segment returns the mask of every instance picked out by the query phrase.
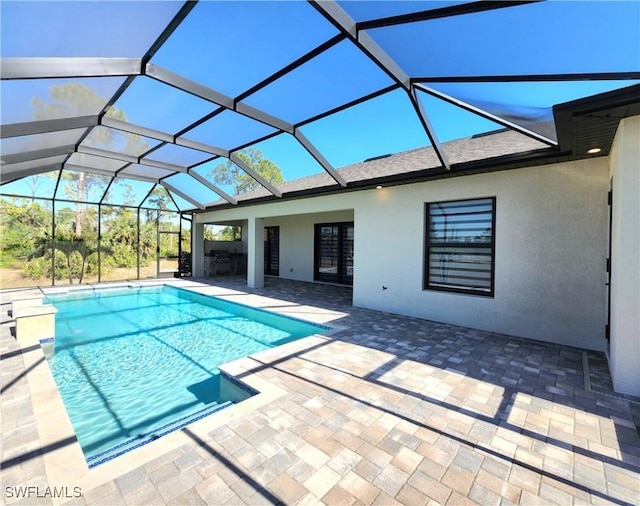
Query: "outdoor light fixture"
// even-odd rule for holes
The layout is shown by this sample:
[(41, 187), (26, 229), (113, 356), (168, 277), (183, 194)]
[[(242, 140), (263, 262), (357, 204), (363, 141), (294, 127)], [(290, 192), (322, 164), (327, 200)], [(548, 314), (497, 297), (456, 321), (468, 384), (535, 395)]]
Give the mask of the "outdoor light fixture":
[(600, 152), (601, 152), (602, 149), (599, 147), (595, 147), (590, 149), (586, 152), (589, 154), (596, 154)]
[(382, 187), (381, 185), (377, 185), (376, 188), (377, 189), (379, 190), (383, 188)]

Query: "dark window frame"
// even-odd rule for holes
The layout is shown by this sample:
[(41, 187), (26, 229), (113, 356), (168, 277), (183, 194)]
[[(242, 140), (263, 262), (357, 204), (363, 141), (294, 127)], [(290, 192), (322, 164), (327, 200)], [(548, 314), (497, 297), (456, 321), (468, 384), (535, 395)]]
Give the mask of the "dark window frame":
[[(264, 226), (265, 233), (264, 248), (264, 274), (266, 275), (280, 277), (280, 226)], [(272, 243), (273, 237), (270, 238), (270, 234), (275, 234), (275, 239), (277, 252), (275, 259), (276, 269), (271, 269), (274, 260), (271, 256), (271, 252), (268, 248)]]
[[(495, 294), (495, 246), (497, 198), (493, 196), (454, 200), (429, 202), (425, 203), (425, 210), (424, 243), (423, 290), (472, 295), (493, 298)], [(438, 248), (454, 247), (458, 249), (473, 248), (478, 248), (479, 244), (472, 242), (447, 240), (437, 241), (430, 240), (431, 206), (463, 205), (468, 202), (487, 200), (491, 201), (491, 240), (487, 243), (481, 243), (482, 247), (490, 248), (490, 286), (488, 290), (475, 287), (447, 286), (430, 282), (430, 267), (431, 249)], [(473, 212), (455, 214), (457, 216), (466, 215), (473, 216)]]

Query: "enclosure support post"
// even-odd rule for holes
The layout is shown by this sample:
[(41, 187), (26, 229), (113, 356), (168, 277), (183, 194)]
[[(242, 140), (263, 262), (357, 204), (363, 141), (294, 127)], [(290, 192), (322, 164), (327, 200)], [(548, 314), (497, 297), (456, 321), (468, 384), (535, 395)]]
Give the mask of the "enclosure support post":
[(192, 235), (191, 240), (192, 266), (192, 277), (204, 277), (204, 224), (196, 221), (196, 215), (192, 221), (191, 232)]
[(264, 286), (264, 218), (248, 218), (248, 234), (247, 275), (247, 286), (250, 288), (260, 288)]

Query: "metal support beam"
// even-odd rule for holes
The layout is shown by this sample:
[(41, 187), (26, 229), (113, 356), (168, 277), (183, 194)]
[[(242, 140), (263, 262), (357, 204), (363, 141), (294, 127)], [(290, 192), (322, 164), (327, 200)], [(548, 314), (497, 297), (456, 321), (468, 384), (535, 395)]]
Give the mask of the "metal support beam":
[[(64, 161), (66, 155), (59, 155), (41, 159), (29, 160), (11, 164), (2, 165), (2, 174), (11, 174), (21, 170), (30, 169), (41, 168), (45, 166), (60, 164)], [(41, 169), (40, 172), (44, 172)]]
[(357, 24), (358, 30), (372, 29), (422, 21), (474, 13), (532, 3), (537, 3), (541, 0), (511, 0), (507, 2), (503, 0), (481, 0), (479, 1), (469, 2), (433, 9), (366, 21)]
[(412, 87), (410, 94), (411, 101), (425, 130), (442, 165), (448, 172), (451, 168), (445, 153), (439, 141), (431, 124), (428, 116), (417, 94), (416, 89)]
[(75, 129), (92, 127), (98, 125), (98, 115), (86, 116), (58, 119), (53, 119), (3, 125), (0, 129), (0, 139), (48, 133), (58, 131), (71, 130)]
[(75, 148), (75, 145), (67, 145), (65, 146), (59, 146), (37, 150), (4, 155), (1, 156), (3, 170), (6, 165), (8, 165), (33, 160), (37, 160), (56, 156), (67, 155), (74, 152)]
[(213, 184), (204, 177), (192, 170), (189, 170), (188, 174), (198, 181), (217, 194), (222, 198), (228, 202), (234, 205), (238, 204), (237, 200)]
[(229, 158), (232, 161), (264, 187), (271, 193), (276, 196), (280, 198), (282, 197), (282, 192), (276, 188), (259, 174), (251, 168), (240, 158), (234, 153), (231, 153)]
[(167, 163), (148, 159), (142, 159), (138, 157), (121, 153), (81, 145), (76, 148), (77, 152), (101, 157), (105, 158), (118, 160), (134, 164), (140, 164), (177, 172), (187, 172), (187, 167)]
[(145, 75), (163, 83), (171, 86), (211, 102), (229, 109), (233, 109), (234, 105), (233, 98), (227, 96), (208, 87), (163, 68), (148, 62), (145, 69)]
[(76, 148), (76, 152), (88, 154), (105, 158), (109, 158), (135, 164), (139, 163), (138, 157), (133, 156), (101, 149), (81, 145)]
[(2, 58), (0, 62), (1, 80), (24, 79), (57, 78), (96, 77), (130, 76), (142, 75), (142, 60), (134, 58), (71, 58)]
[(182, 138), (178, 138), (168, 133), (153, 129), (110, 118), (105, 116), (100, 121), (100, 125), (121, 131), (138, 135), (149, 138), (155, 139), (163, 142), (194, 149), (215, 155), (228, 157), (229, 151), (218, 147)]
[(384, 50), (365, 32), (358, 32), (356, 22), (343, 9), (335, 0), (309, 0), (312, 6), (316, 8), (321, 14), (342, 32), (350, 38), (364, 53), (396, 82), (402, 85), (405, 89), (409, 89), (410, 83), (410, 78)]
[(499, 117), (465, 102), (457, 99), (421, 84), (415, 83), (415, 88), (463, 109), (508, 128), (519, 132), (527, 136), (536, 140), (552, 146), (558, 146), (557, 142), (542, 135)]
[(54, 163), (56, 164), (43, 165), (27, 168), (16, 168), (10, 172), (6, 171), (4, 166), (2, 171), (0, 171), (0, 184), (5, 184), (23, 178), (57, 170), (59, 170), (63, 167), (61, 163)]
[(229, 157), (229, 151), (225, 149), (220, 148), (199, 142), (183, 138), (176, 138), (175, 143), (176, 145), (185, 147), (220, 156), (225, 157)]
[(134, 134), (166, 142), (173, 143), (173, 136), (167, 133), (153, 129), (114, 119), (104, 115), (100, 120), (100, 125), (121, 131)]
[[(282, 131), (293, 133), (294, 128), (292, 124), (278, 118), (265, 112), (243, 103), (237, 102), (231, 97), (158, 66), (153, 64), (147, 64), (145, 72), (146, 75), (161, 82), (225, 108)], [(183, 132), (191, 129), (200, 124), (200, 121), (186, 128)]]
[(300, 130), (296, 130), (294, 136), (309, 153), (325, 170), (337, 183), (343, 187), (347, 187), (347, 182), (336, 170), (312, 143), (308, 139)]
[(416, 77), (411, 78), (412, 83), (485, 83), (508, 82), (551, 82), (574, 81), (589, 81), (593, 80), (597, 81), (616, 80), (636, 80), (640, 79), (640, 72), (636, 71), (630, 71), (628, 72), (572, 73), (538, 74), (496, 75), (462, 76), (438, 76)]
[(170, 191), (174, 193), (192, 204), (199, 209), (204, 210), (205, 208), (203, 205), (196, 201), (191, 197), (180, 191), (170, 184), (165, 181), (160, 181), (160, 184)]
[(293, 124), (287, 122), (247, 104), (240, 102), (235, 105), (235, 111), (243, 115), (267, 125), (272, 127), (292, 134), (294, 130)]
[[(145, 176), (133, 174), (126, 174), (120, 175), (119, 172), (115, 174), (115, 178), (120, 180), (125, 179), (130, 179), (153, 183), (159, 183), (159, 178), (156, 178)], [(132, 206), (135, 207), (137, 206)]]
[(404, 72), (391, 56), (386, 53), (368, 33), (364, 32), (358, 32), (357, 39), (358, 44), (364, 52), (396, 81), (406, 89), (410, 87), (410, 76)]
[(186, 173), (188, 170), (188, 168), (183, 166), (155, 160), (146, 158), (141, 158), (139, 164), (163, 169), (176, 172), (182, 172)]
[(68, 170), (73, 170), (96, 174), (113, 178), (117, 177), (115, 171), (111, 170), (100, 169), (79, 164), (65, 162), (62, 168)]
[(367, 55), (377, 66), (393, 79), (396, 83), (404, 88), (433, 147), (441, 163), (446, 170), (450, 170), (450, 165), (424, 108), (417, 98), (411, 84), (411, 79), (389, 55), (364, 31), (358, 31), (356, 23), (342, 8), (335, 0), (308, 0), (322, 15), (341, 31), (349, 37), (363, 53)]

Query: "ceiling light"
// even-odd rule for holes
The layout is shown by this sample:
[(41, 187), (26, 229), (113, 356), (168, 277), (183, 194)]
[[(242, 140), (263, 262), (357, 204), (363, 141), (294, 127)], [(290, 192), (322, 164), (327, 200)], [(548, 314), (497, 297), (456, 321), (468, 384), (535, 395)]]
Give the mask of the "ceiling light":
[(595, 147), (590, 149), (586, 152), (589, 154), (596, 154), (600, 152), (601, 152), (602, 148), (598, 147)]
[(379, 190), (383, 188), (381, 185), (377, 185), (376, 188), (377, 189)]

